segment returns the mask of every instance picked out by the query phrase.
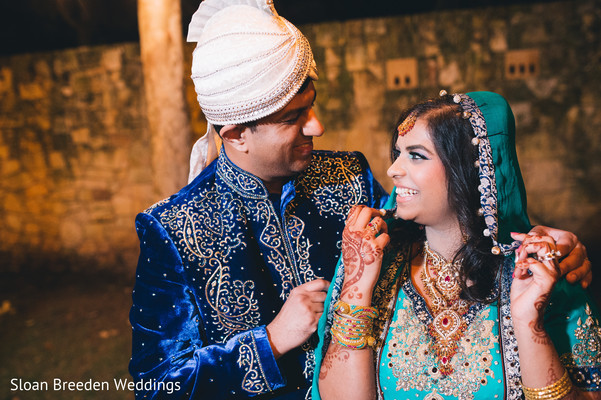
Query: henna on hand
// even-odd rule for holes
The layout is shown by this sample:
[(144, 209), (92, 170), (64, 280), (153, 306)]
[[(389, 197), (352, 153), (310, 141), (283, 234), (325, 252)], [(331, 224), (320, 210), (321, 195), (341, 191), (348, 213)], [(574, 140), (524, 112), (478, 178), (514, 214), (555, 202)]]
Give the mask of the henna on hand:
[[(342, 251), (343, 263), (345, 267), (345, 280), (341, 292), (341, 296), (346, 295), (350, 298), (356, 297), (353, 292), (357, 292), (358, 288), (353, 286), (363, 275), (365, 267), (365, 259), (361, 257), (361, 252), (362, 236), (361, 232), (352, 232), (346, 227), (343, 232), (343, 246)], [(357, 298), (361, 298), (362, 294), (359, 292)]]
[[(343, 241), (342, 256), (345, 269), (345, 279), (341, 292), (341, 296), (346, 295), (350, 298), (355, 297), (359, 299), (364, 295), (358, 291), (359, 289), (355, 284), (360, 281), (364, 274), (366, 266), (374, 263), (377, 259), (382, 257), (383, 253), (383, 249), (372, 243), (362, 240), (362, 232), (355, 232), (345, 229), (343, 232)], [(357, 292), (356, 296), (352, 293)]]
[(361, 208), (362, 207), (357, 206), (353, 206), (350, 211), (345, 223), (346, 226), (349, 226), (355, 223), (359, 215)]
[(376, 282), (369, 282), (373, 279), (377, 279), (377, 274), (380, 266), (375, 264), (383, 257), (382, 240), (376, 239), (376, 234), (380, 230), (379, 225), (384, 223), (379, 217), (373, 218), (365, 227), (365, 222), (360, 220), (362, 213), (369, 209), (358, 206), (352, 209), (348, 216), (345, 228), (342, 234), (342, 260), (345, 270), (345, 274), (343, 286), (341, 290), (341, 297), (345, 297), (348, 299), (363, 299), (368, 296), (371, 286)]

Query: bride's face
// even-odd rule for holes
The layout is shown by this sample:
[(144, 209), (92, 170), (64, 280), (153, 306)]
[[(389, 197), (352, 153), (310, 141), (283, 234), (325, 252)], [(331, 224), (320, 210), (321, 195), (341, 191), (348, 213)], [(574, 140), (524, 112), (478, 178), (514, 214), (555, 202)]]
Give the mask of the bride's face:
[(393, 180), (396, 190), (397, 215), (406, 220), (411, 220), (426, 226), (435, 226), (443, 224), (456, 223), (457, 217), (449, 205), (447, 183), (445, 170), (432, 141), (425, 121), (418, 119), (412, 129), (403, 136), (399, 136), (396, 143), (396, 159), (388, 170), (387, 175)]

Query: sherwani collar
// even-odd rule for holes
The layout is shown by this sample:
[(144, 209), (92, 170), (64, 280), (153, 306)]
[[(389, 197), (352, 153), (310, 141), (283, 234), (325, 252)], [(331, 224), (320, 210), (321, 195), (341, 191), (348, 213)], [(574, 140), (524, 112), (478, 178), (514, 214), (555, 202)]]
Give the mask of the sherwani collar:
[[(221, 182), (218, 182), (226, 186), (243, 197), (257, 199), (268, 199), (269, 193), (264, 183), (259, 177), (244, 170), (233, 163), (229, 158), (222, 147), (217, 161), (216, 170), (217, 176)], [(291, 179), (283, 185), (283, 192), (288, 195), (284, 197), (293, 197), (295, 192), (294, 183), (297, 180)]]

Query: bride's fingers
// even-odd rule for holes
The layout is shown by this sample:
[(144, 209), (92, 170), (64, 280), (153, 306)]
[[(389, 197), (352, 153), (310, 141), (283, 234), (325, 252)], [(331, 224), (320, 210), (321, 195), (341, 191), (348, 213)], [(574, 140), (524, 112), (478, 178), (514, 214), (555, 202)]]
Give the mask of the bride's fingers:
[(346, 223), (347, 228), (351, 231), (356, 232), (361, 231), (366, 239), (372, 238), (381, 233), (387, 233), (387, 226), (383, 219), (382, 219), (378, 210), (362, 205), (356, 205), (350, 210)]
[(369, 226), (373, 226), (373, 228), (377, 230), (377, 233), (387, 233), (388, 231), (386, 222), (380, 217), (382, 216), (376, 215), (378, 216), (374, 216), (372, 220), (366, 225)]
[(357, 211), (356, 217), (352, 223), (346, 223), (353, 231), (360, 231), (365, 229), (368, 224), (374, 216), (379, 215), (377, 210), (370, 208), (366, 206), (361, 205), (359, 206), (355, 206), (358, 212)]
[(347, 226), (351, 226), (355, 224), (358, 217), (361, 211), (361, 208), (365, 206), (357, 205), (353, 205), (355, 206), (352, 206), (348, 214), (347, 218), (345, 222)]
[(529, 263), (528, 263), (524, 261), (519, 261), (521, 262), (516, 262), (515, 267), (514, 274), (514, 278), (521, 279), (525, 279), (531, 277), (531, 272), (529, 269)]
[(381, 248), (385, 248), (388, 244), (390, 240), (390, 238), (388, 234), (386, 233), (382, 233), (376, 238), (375, 239), (375, 244)]
[(548, 236), (536, 235), (532, 235), (528, 234), (530, 235), (526, 235), (522, 241), (520, 249), (523, 253), (523, 248), (527, 246), (532, 243), (543, 243), (541, 242), (547, 243), (552, 252), (559, 257), (560, 255), (559, 251), (557, 250), (557, 246), (555, 241), (552, 237)]
[(550, 272), (547, 267), (540, 262), (532, 258), (529, 258), (516, 264), (515, 275), (516, 277), (523, 278), (531, 277), (535, 279), (545, 277), (550, 277)]
[(541, 241), (537, 242), (530, 242), (522, 246), (522, 251), (528, 254), (535, 254), (539, 261), (549, 261), (556, 260), (557, 256), (556, 251), (554, 244), (549, 243), (545, 241)]
[[(521, 250), (527, 254), (534, 255), (537, 262), (538, 262), (547, 269), (547, 273), (556, 276), (560, 274), (560, 270), (556, 255), (553, 246), (549, 243), (545, 241), (539, 242), (531, 242), (524, 246)], [(532, 260), (532, 258), (529, 258), (521, 261)]]
[(352, 231), (359, 231), (363, 230), (365, 226), (369, 221), (369, 214), (368, 207), (363, 205), (354, 205), (351, 209), (347, 218), (346, 223), (346, 228)]
[(385, 224), (381, 217), (377, 216), (376, 216), (367, 223), (366, 228), (371, 230), (376, 234), (380, 232), (382, 228)]

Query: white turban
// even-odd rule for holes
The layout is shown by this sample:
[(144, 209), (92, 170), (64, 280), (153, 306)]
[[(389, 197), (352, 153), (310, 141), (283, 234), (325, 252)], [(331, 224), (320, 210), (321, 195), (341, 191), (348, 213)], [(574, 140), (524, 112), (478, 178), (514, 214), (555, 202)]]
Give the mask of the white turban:
[(317, 79), (317, 72), (310, 46), (307, 40), (295, 26), (277, 14), (271, 0), (204, 0), (192, 17), (187, 38), (188, 42), (197, 42), (192, 61), (192, 77), (200, 106), (209, 124), (208, 133), (195, 144), (191, 159), (190, 181), (217, 155), (211, 148), (206, 151), (206, 145), (217, 138), (210, 125), (241, 124), (257, 120), (272, 114), (283, 108), (291, 101), (307, 78)]

